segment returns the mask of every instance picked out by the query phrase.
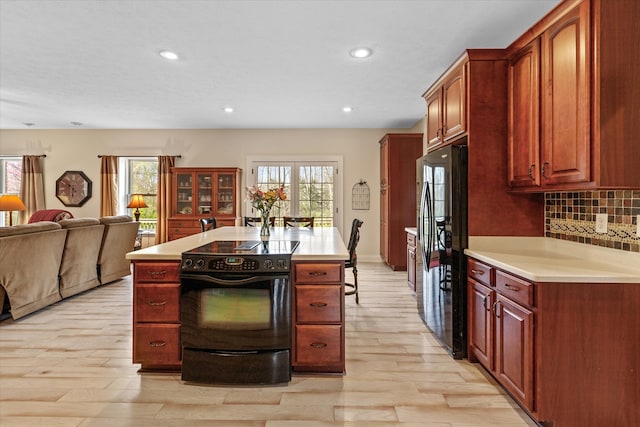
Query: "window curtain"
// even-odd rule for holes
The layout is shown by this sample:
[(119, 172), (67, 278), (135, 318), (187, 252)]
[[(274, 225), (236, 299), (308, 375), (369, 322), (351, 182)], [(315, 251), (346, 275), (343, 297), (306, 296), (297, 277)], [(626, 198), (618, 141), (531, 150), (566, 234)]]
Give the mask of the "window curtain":
[(38, 210), (45, 209), (43, 176), (41, 164), (41, 156), (35, 155), (33, 156), (25, 155), (22, 161), (21, 187), (20, 196), (27, 210), (20, 212), (18, 222), (22, 224), (27, 223), (31, 215)]
[(171, 210), (171, 201), (172, 181), (171, 170), (175, 165), (176, 156), (158, 156), (158, 179), (157, 202), (157, 223), (155, 244), (165, 243), (168, 239), (168, 220)]
[(100, 217), (117, 215), (118, 201), (118, 156), (107, 156), (103, 155), (101, 158), (100, 183), (101, 194), (100, 205)]

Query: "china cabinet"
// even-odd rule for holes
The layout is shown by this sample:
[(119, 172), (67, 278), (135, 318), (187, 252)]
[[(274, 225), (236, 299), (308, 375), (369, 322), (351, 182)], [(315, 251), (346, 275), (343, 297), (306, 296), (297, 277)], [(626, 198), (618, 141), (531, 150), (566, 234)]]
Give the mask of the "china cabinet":
[(239, 219), (241, 197), (240, 192), (240, 185), (241, 169), (237, 168), (172, 168), (173, 188), (172, 211), (169, 220), (169, 241), (197, 233), (201, 231), (199, 220), (205, 217), (216, 217), (217, 226), (235, 226)]

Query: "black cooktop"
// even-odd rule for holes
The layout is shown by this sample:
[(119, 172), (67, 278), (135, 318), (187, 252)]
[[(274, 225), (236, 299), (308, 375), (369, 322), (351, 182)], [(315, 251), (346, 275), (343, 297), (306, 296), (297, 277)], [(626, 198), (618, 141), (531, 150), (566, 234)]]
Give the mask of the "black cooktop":
[(299, 244), (299, 241), (283, 240), (270, 240), (266, 241), (251, 240), (247, 241), (215, 241), (187, 251), (182, 254), (197, 255), (235, 255), (239, 254), (254, 255), (289, 255), (293, 253)]

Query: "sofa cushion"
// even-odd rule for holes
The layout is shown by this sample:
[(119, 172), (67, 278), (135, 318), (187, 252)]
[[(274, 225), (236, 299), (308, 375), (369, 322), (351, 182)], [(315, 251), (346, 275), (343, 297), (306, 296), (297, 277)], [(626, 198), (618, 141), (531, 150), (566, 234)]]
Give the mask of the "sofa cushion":
[(28, 223), (33, 223), (43, 221), (49, 221), (58, 222), (64, 219), (73, 218), (73, 214), (69, 211), (58, 209), (48, 209), (44, 210), (39, 210), (33, 213), (29, 219)]
[(63, 228), (67, 229), (81, 227), (91, 226), (100, 224), (100, 220), (93, 218), (73, 218), (71, 219), (67, 219), (61, 220), (58, 224)]
[(119, 215), (117, 216), (105, 216), (100, 218), (100, 223), (104, 224), (108, 224), (121, 223), (134, 221), (132, 217), (128, 215)]
[(17, 235), (35, 233), (52, 230), (56, 230), (62, 228), (58, 223), (47, 221), (35, 223), (29, 224), (23, 224), (7, 227), (0, 227), (0, 237), (12, 236)]

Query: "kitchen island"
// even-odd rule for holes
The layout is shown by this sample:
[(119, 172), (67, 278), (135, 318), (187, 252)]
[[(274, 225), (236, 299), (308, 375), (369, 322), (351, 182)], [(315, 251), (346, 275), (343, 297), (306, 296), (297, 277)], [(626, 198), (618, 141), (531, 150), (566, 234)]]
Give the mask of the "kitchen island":
[[(350, 257), (338, 229), (320, 227), (309, 229), (276, 227), (271, 229), (270, 241), (298, 241), (299, 245), (291, 256), (292, 310), (292, 367), (294, 371), (344, 373), (344, 261)], [(182, 253), (215, 241), (239, 241), (260, 240), (258, 227), (222, 227), (129, 253), (127, 257), (134, 265), (133, 314), (133, 362), (141, 364), (141, 371), (180, 370), (182, 357), (180, 334), (180, 264)], [(304, 302), (311, 297), (315, 298), (311, 309), (305, 306)]]
[(640, 373), (638, 362), (640, 350), (640, 254), (548, 238), (526, 237), (469, 237), (467, 274), (468, 304), (468, 352), (470, 360), (481, 364), (537, 422), (545, 426), (623, 426), (640, 425)]

